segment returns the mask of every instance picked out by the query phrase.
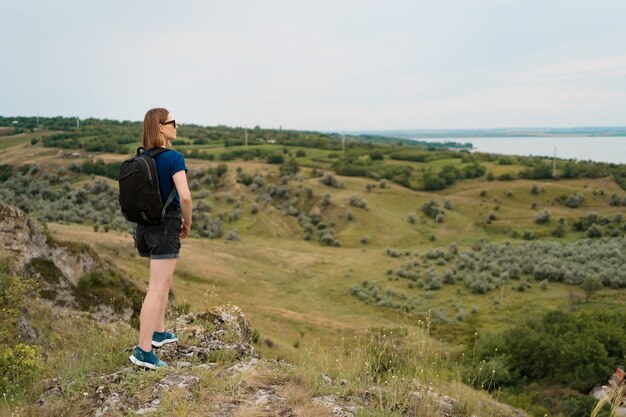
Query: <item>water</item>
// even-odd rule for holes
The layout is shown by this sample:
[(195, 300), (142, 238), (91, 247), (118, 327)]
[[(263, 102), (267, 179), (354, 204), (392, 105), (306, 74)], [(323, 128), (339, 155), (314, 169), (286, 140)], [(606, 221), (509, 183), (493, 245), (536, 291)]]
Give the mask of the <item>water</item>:
[(557, 158), (583, 160), (589, 160), (601, 162), (626, 163), (626, 137), (560, 137), (520, 137), (456, 138), (415, 138), (415, 140), (433, 142), (446, 142), (471, 143), (474, 147), (474, 151), (508, 155), (531, 156), (553, 156), (555, 148)]

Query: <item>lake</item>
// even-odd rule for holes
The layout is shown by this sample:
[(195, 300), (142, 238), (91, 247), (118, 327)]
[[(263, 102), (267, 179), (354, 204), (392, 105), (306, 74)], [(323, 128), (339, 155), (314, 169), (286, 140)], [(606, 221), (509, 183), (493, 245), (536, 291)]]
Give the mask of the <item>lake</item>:
[(556, 146), (556, 157), (564, 159), (591, 160), (601, 162), (626, 163), (626, 137), (575, 137), (554, 136), (550, 137), (512, 137), (444, 138), (415, 138), (414, 140), (433, 142), (445, 142), (449, 141), (461, 143), (472, 143), (475, 151), (508, 155), (533, 156), (553, 156)]

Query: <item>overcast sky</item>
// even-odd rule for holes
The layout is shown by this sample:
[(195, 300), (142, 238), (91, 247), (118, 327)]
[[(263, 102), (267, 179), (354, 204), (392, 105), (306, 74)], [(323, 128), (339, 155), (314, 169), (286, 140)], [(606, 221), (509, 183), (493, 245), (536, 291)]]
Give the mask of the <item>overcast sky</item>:
[(322, 130), (433, 129), (559, 126), (626, 126), (626, 0), (473, 0), (299, 1), (262, 0), (238, 1), (82, 0), (56, 1), (2, 0), (2, 22), (0, 26), (0, 115), (70, 116), (141, 120), (149, 107), (165, 106), (180, 121), (207, 125), (254, 126)]

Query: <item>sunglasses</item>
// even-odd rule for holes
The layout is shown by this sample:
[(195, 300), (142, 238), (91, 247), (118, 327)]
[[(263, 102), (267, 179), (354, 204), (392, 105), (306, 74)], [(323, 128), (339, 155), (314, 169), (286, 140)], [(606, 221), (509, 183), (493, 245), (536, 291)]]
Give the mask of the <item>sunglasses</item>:
[(169, 120), (171, 121), (167, 121), (160, 124), (165, 125), (172, 124), (174, 128), (178, 127), (176, 125), (176, 121), (174, 120)]

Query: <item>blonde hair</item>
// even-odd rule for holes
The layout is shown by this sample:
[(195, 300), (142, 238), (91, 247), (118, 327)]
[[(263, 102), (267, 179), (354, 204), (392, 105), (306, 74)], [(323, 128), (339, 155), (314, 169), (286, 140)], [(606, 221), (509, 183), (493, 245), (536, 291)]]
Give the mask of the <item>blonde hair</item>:
[(160, 124), (166, 122), (169, 114), (168, 110), (164, 108), (154, 108), (149, 110), (148, 110), (144, 118), (144, 124), (142, 134), (142, 148), (147, 149), (163, 146), (165, 142), (160, 132)]

